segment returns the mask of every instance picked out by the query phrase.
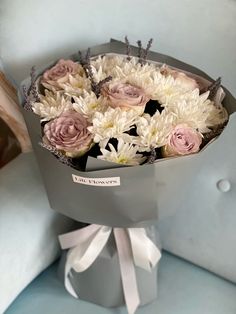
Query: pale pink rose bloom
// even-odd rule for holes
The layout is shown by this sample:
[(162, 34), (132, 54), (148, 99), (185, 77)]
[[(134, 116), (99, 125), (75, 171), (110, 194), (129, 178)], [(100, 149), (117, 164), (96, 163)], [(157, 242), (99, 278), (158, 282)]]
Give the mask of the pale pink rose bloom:
[(138, 110), (141, 115), (144, 111), (146, 103), (151, 99), (147, 96), (142, 88), (137, 87), (130, 84), (120, 83), (107, 83), (102, 89), (102, 93), (107, 99), (110, 106), (114, 108), (119, 107), (122, 109), (127, 110), (131, 109)]
[(71, 157), (77, 157), (82, 155), (88, 151), (91, 147), (93, 141), (93, 137), (91, 133), (86, 129), (89, 125), (88, 121), (83, 117), (80, 113), (72, 111), (67, 111), (57, 118), (47, 123), (44, 127), (44, 135), (43, 139), (44, 143), (48, 144), (63, 152), (66, 156)]
[(76, 63), (71, 60), (68, 60), (60, 59), (56, 65), (49, 69), (44, 72), (41, 82), (44, 83), (55, 86), (58, 86), (58, 83), (66, 82), (68, 79), (69, 75), (74, 75), (79, 72), (80, 67), (78, 63)]
[(194, 78), (192, 78), (184, 73), (180, 71), (170, 69), (169, 67), (166, 67), (160, 72), (164, 75), (171, 75), (173, 78), (178, 80), (181, 84), (184, 87), (188, 90), (193, 90), (197, 88), (199, 88), (199, 84), (197, 82)]
[(186, 155), (198, 152), (200, 148), (200, 146), (202, 142), (202, 135), (194, 129), (184, 124), (181, 124), (176, 126), (171, 133), (169, 137), (168, 144), (164, 146), (162, 150), (164, 157), (168, 157), (180, 155)]

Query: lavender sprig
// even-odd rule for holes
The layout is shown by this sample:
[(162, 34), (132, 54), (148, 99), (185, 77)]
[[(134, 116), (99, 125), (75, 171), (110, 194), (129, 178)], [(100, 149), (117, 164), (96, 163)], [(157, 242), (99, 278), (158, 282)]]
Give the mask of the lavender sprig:
[(148, 42), (147, 46), (143, 53), (143, 59), (146, 61), (148, 53), (152, 45), (153, 41), (152, 37)]
[(90, 48), (88, 48), (86, 54), (84, 58), (81, 51), (78, 51), (79, 59), (80, 64), (84, 67), (85, 66), (89, 64), (90, 64), (91, 52)]
[(112, 80), (112, 76), (109, 76), (99, 82), (96, 86), (95, 89), (94, 93), (95, 93), (98, 98), (101, 92), (101, 88), (102, 90), (103, 85)]
[(36, 79), (36, 68), (37, 67), (33, 66), (32, 65), (30, 73), (31, 81), (31, 88), (34, 83)]
[(127, 36), (125, 36), (126, 49), (127, 59), (127, 60), (131, 60), (131, 56), (130, 58), (131, 52), (131, 48), (130, 43)]
[(85, 59), (87, 62), (88, 64), (90, 62), (91, 54), (91, 50), (92, 49), (88, 48), (86, 54), (86, 59)]
[(79, 49), (78, 54), (79, 63), (82, 65), (83, 65), (83, 58), (82, 53)]
[(87, 78), (89, 78), (91, 84), (91, 88), (97, 97), (100, 95), (102, 86), (106, 83), (112, 79), (111, 75), (102, 80), (97, 83), (94, 77), (93, 71), (91, 66), (90, 61), (91, 55), (90, 48), (88, 48), (85, 58), (82, 57), (82, 55), (81, 51), (77, 52), (79, 53), (79, 56), (80, 62), (85, 71)]
[(28, 93), (27, 89), (25, 85), (23, 85), (22, 89), (25, 101), (24, 105), (24, 109), (28, 111), (32, 111), (32, 108)]
[(31, 103), (40, 101), (40, 99), (36, 84), (36, 70), (35, 66), (32, 66), (30, 73), (30, 75), (31, 83), (29, 88), (28, 91), (25, 85), (24, 85), (22, 89), (23, 89), (23, 93), (25, 100), (24, 109), (29, 110), (27, 111), (32, 111), (32, 107)]
[(71, 159), (71, 158), (66, 157), (66, 156), (59, 151), (54, 147), (50, 145), (46, 144), (42, 142), (39, 142), (39, 145), (44, 148), (46, 149), (56, 156), (59, 160), (61, 162), (69, 166), (73, 166)]
[(213, 100), (217, 92), (221, 85), (221, 77), (218, 78), (218, 79), (214, 81), (207, 87), (201, 90), (201, 94), (202, 94), (208, 91), (210, 92), (208, 98), (211, 100)]
[(88, 48), (87, 51), (85, 58), (83, 58), (82, 53), (81, 51), (78, 52), (79, 56), (79, 59), (80, 63), (84, 69), (84, 70), (86, 74), (87, 78), (89, 78), (89, 79), (91, 83), (91, 87), (93, 91), (96, 89), (96, 85), (97, 85), (96, 81), (95, 81), (92, 69), (90, 62), (90, 48)]
[(157, 155), (156, 151), (154, 147), (152, 147), (151, 150), (151, 152), (147, 160), (148, 165), (149, 164), (153, 164), (155, 161), (157, 157)]
[(84, 68), (85, 72), (91, 83), (91, 87), (93, 92), (95, 92), (97, 84), (94, 78), (94, 77), (91, 65), (89, 64), (91, 63), (84, 65)]
[(221, 77), (220, 77), (212, 83), (208, 88), (208, 91), (210, 91), (209, 95), (209, 99), (212, 100), (213, 100), (217, 92), (221, 85)]
[(143, 49), (141, 40), (139, 40), (137, 41), (138, 47), (138, 58), (139, 58), (138, 62), (142, 65), (143, 65), (143, 60), (144, 62), (143, 57)]
[(146, 49), (143, 49), (141, 40), (138, 40), (137, 42), (138, 46), (139, 50), (138, 48), (138, 53), (139, 63), (143, 66), (146, 62), (147, 56), (153, 42), (153, 39), (152, 38), (148, 41)]
[(31, 80), (30, 92), (31, 92), (34, 99), (34, 101), (40, 101), (40, 98), (37, 90), (36, 81), (37, 77), (36, 76), (36, 70), (35, 66), (32, 66), (30, 74)]
[(28, 94), (27, 89), (25, 85), (23, 85), (22, 89), (25, 100), (27, 100), (28, 96)]

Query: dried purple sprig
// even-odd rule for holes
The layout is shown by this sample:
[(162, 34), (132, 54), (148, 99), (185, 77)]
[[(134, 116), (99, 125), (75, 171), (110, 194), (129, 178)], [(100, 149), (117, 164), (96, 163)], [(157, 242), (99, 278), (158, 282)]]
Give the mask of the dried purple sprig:
[(36, 70), (35, 66), (32, 66), (30, 74), (31, 80), (30, 92), (31, 92), (34, 99), (34, 101), (40, 101), (40, 99), (37, 88), (36, 83), (37, 76), (36, 75)]
[(59, 159), (59, 161), (69, 166), (73, 166), (72, 159), (68, 157), (67, 157), (59, 151), (54, 147), (50, 145), (46, 144), (42, 142), (39, 142), (39, 145), (44, 148), (51, 152), (54, 155)]
[(90, 64), (91, 52), (90, 48), (88, 48), (86, 53), (84, 58), (81, 51), (78, 51), (79, 59), (80, 64), (84, 67), (85, 66), (89, 64)]
[(131, 52), (131, 48), (130, 43), (127, 36), (125, 36), (126, 49), (127, 59), (128, 61), (131, 60), (131, 56), (130, 58)]
[(32, 108), (28, 93), (27, 89), (25, 85), (23, 85), (22, 89), (25, 100), (24, 107), (24, 109), (28, 111), (32, 111)]
[(139, 40), (137, 41), (138, 49), (138, 57), (139, 59), (138, 61), (142, 66), (143, 62), (143, 49), (141, 40)]
[(92, 90), (98, 98), (100, 95), (102, 86), (106, 83), (112, 79), (111, 75), (102, 80), (97, 83), (94, 77), (93, 71), (90, 62), (91, 55), (90, 48), (88, 48), (87, 51), (85, 58), (83, 58), (81, 51), (77, 52), (79, 53), (79, 59), (81, 64), (85, 71), (86, 75), (89, 79), (91, 83), (91, 88)]
[(153, 41), (152, 37), (148, 42), (145, 50), (142, 46), (142, 44), (141, 40), (139, 40), (137, 41), (138, 47), (138, 58), (139, 58), (138, 62), (143, 66), (146, 62), (147, 56), (153, 42)]
[(220, 77), (212, 83), (208, 88), (209, 92), (210, 90), (209, 99), (212, 100), (213, 100), (216, 95), (217, 92), (221, 85), (221, 77)]
[(143, 53), (143, 58), (145, 61), (146, 63), (147, 56), (150, 49), (152, 45), (153, 41), (152, 37), (148, 42), (147, 46)]
[(208, 91), (210, 92), (208, 98), (211, 100), (213, 100), (216, 95), (216, 94), (218, 90), (221, 86), (221, 77), (218, 78), (218, 79), (214, 81), (207, 87), (201, 90), (201, 94), (202, 94)]
[(27, 99), (28, 95), (27, 89), (25, 85), (23, 85), (22, 89), (25, 100)]
[(33, 66), (32, 65), (30, 73), (31, 81), (31, 88), (33, 84), (34, 84), (36, 80), (36, 68), (37, 67)]
[(151, 149), (151, 152), (148, 158), (147, 159), (147, 163), (149, 164), (153, 164), (157, 158), (157, 154), (155, 149), (153, 146)]
[(79, 63), (82, 65), (83, 65), (83, 59), (84, 61), (82, 54), (82, 53), (79, 49), (78, 54)]
[(79, 61), (82, 66), (83, 67), (87, 77), (89, 78), (91, 83), (91, 87), (93, 91), (96, 89), (96, 85), (97, 85), (96, 81), (95, 81), (92, 69), (90, 62), (90, 48), (88, 48), (86, 53), (85, 58), (83, 56), (81, 51), (78, 52), (79, 56)]
[(89, 63), (90, 62), (91, 54), (91, 50), (92, 49), (88, 48), (86, 54), (86, 59), (88, 62)]
[(29, 110), (27, 111), (32, 111), (32, 107), (31, 103), (40, 101), (40, 99), (36, 84), (36, 70), (35, 66), (32, 66), (30, 73), (30, 75), (31, 83), (29, 88), (28, 91), (25, 85), (23, 85), (22, 91), (23, 89), (23, 93), (25, 100), (24, 109)]
[(97, 84), (94, 78), (94, 77), (91, 65), (89, 64), (88, 64), (84, 66), (84, 71), (85, 69), (86, 74), (89, 79), (91, 83), (91, 87), (93, 92), (95, 92)]
[(112, 76), (109, 76), (99, 82), (96, 86), (95, 89), (94, 93), (95, 93), (98, 98), (101, 92), (101, 88), (102, 90), (103, 85), (112, 80)]

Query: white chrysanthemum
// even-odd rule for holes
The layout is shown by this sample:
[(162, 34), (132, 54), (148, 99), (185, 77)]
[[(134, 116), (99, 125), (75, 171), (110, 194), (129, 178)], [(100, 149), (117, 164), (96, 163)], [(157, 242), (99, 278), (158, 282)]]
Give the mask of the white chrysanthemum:
[(96, 57), (98, 58), (91, 59), (91, 65), (98, 71), (101, 67), (103, 71), (106, 75), (109, 74), (110, 74), (114, 67), (118, 66), (119, 67), (123, 67), (123, 65), (126, 61), (127, 63), (127, 58), (121, 55), (111, 55), (107, 54), (107, 55)]
[(181, 80), (177, 78), (177, 79), (173, 78), (171, 75), (165, 76), (160, 73), (160, 71), (156, 71), (152, 76), (153, 83), (151, 84), (149, 88), (151, 89), (150, 93), (153, 100), (157, 100), (160, 104), (164, 104), (171, 101), (172, 97), (178, 97), (185, 93), (189, 91), (189, 86), (185, 84), (182, 84)]
[(68, 81), (60, 83), (59, 81), (58, 83), (59, 87), (63, 90), (64, 90), (65, 94), (68, 94), (69, 96), (76, 95), (74, 96), (79, 96), (82, 94), (84, 90), (89, 91), (91, 90), (91, 84), (89, 80), (89, 79), (84, 76), (77, 75), (75, 76), (69, 75), (68, 80)]
[[(138, 87), (143, 89), (147, 95), (148, 95), (153, 99), (152, 95), (156, 88), (154, 85), (152, 75), (154, 69), (150, 67), (149, 66), (148, 64), (141, 67), (139, 63), (137, 69), (130, 69), (130, 71), (124, 71), (120, 68), (117, 68), (113, 70), (117, 72), (113, 77), (114, 77), (116, 81), (119, 81), (123, 83), (127, 83)], [(159, 69), (155, 69), (156, 72)]]
[(73, 106), (74, 110), (75, 110), (80, 113), (87, 117), (90, 122), (93, 118), (96, 112), (103, 112), (107, 109), (107, 105), (102, 96), (101, 95), (98, 99), (96, 96), (93, 92), (88, 93), (87, 91), (84, 91), (82, 95), (82, 96), (79, 97), (73, 96), (74, 101)]
[(42, 119), (40, 120), (44, 121), (48, 121), (57, 117), (62, 113), (68, 110), (73, 108), (70, 99), (70, 97), (66, 96), (64, 96), (59, 92), (52, 93), (51, 91), (45, 90), (45, 96), (41, 95), (40, 96), (40, 102), (36, 102), (32, 103), (32, 108), (35, 114), (39, 115)]
[(120, 79), (127, 78), (132, 75), (142, 77), (148, 76), (150, 77), (153, 72), (156, 71), (156, 65), (147, 63), (143, 65), (142, 66), (139, 62), (138, 64), (138, 59), (132, 57), (129, 61), (126, 58), (125, 61), (121, 66), (117, 65), (112, 67), (111, 71), (111, 75)]
[(128, 70), (124, 71), (125, 68), (123, 69), (117, 67), (113, 69), (115, 79), (124, 82), (137, 86), (145, 90), (146, 94), (150, 95), (151, 99), (156, 100), (160, 103), (163, 104), (170, 100), (173, 97), (180, 96), (190, 90), (191, 90), (191, 86), (179, 78), (174, 79), (171, 75), (167, 76), (162, 75), (159, 68), (153, 65), (147, 64), (141, 67), (138, 63), (135, 68), (129, 68), (127, 65)]
[(91, 66), (92, 71), (94, 80), (97, 82), (99, 82), (103, 80), (108, 76), (102, 67), (101, 65), (97, 70), (95, 67)]
[[(106, 55), (105, 56), (96, 58), (96, 59), (91, 61), (94, 76), (97, 81), (101, 80), (110, 75), (116, 80), (117, 80), (129, 83), (129, 80), (135, 80), (135, 78), (139, 78), (139, 83), (142, 81), (140, 78), (150, 77), (150, 75), (156, 68), (155, 64), (150, 64), (146, 63), (143, 67), (138, 61), (138, 58), (132, 56), (128, 61), (127, 56)], [(139, 85), (134, 82), (134, 85), (140, 86)]]
[(175, 78), (170, 75), (161, 75), (161, 68), (155, 64), (149, 63), (142, 65), (138, 62), (138, 58), (132, 57), (128, 61), (126, 56), (117, 56), (107, 55), (102, 57), (99, 57), (91, 62), (93, 68), (94, 76), (97, 81), (101, 80), (110, 75), (112, 76), (114, 81), (119, 81), (124, 83), (128, 83), (139, 87), (144, 89), (147, 94), (150, 95), (152, 100), (158, 100), (161, 104), (165, 103), (173, 95), (180, 95), (185, 92), (190, 90), (192, 87), (180, 78)]
[(113, 145), (109, 143), (108, 145), (110, 149), (110, 150), (105, 149), (101, 148), (102, 155), (100, 155), (96, 158), (100, 159), (113, 162), (115, 163), (129, 165), (138, 165), (144, 162), (146, 158), (141, 154), (137, 154), (139, 147), (123, 141), (123, 139), (119, 139), (118, 141), (117, 150), (115, 149)]
[(129, 138), (129, 135), (123, 133), (130, 130), (136, 122), (138, 118), (137, 112), (133, 110), (126, 111), (119, 108), (108, 108), (107, 112), (102, 113), (100, 112), (96, 112), (92, 121), (92, 126), (88, 127), (88, 129), (94, 136), (94, 141), (98, 143), (102, 141), (102, 145), (103, 147), (110, 138), (118, 138), (122, 137), (125, 140)]
[(112, 75), (112, 70), (114, 67), (122, 64), (124, 58), (121, 56), (114, 56), (106, 55), (104, 56), (100, 56), (96, 58), (90, 60), (90, 62), (94, 78), (97, 82), (98, 82), (106, 78), (107, 76)]
[(141, 116), (136, 124), (137, 126), (137, 131), (138, 137), (133, 137), (133, 143), (134, 143), (140, 146), (140, 151), (149, 151), (153, 148), (161, 147), (167, 143), (169, 135), (173, 127), (173, 123), (174, 117), (165, 113), (164, 110), (161, 114), (157, 111), (152, 117), (148, 114), (145, 114), (142, 118)]
[(194, 91), (186, 93), (176, 97), (172, 97), (171, 101), (166, 104), (165, 107), (167, 112), (174, 117), (174, 125), (185, 123), (194, 128), (198, 130), (199, 132), (204, 133), (208, 132), (210, 127), (216, 126), (223, 123), (227, 120), (228, 116), (226, 110), (221, 106), (216, 106), (211, 100), (207, 99), (209, 95), (209, 91), (199, 96), (199, 90), (194, 90)]

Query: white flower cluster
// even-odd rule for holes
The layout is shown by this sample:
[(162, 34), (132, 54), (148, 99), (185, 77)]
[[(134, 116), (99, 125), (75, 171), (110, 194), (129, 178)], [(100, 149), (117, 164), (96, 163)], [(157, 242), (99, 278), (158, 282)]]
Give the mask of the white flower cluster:
[[(216, 105), (209, 97), (209, 92), (201, 93), (200, 87), (195, 79), (180, 71), (172, 69), (167, 66), (161, 66), (151, 61), (144, 64), (139, 63), (138, 58), (121, 55), (108, 54), (103, 56), (99, 56), (90, 60), (90, 72), (92, 73), (93, 85), (86, 75), (81, 66), (71, 61), (60, 60), (60, 67), (56, 65), (47, 71), (42, 80), (44, 91), (40, 97), (40, 101), (32, 104), (33, 111), (41, 117), (42, 121), (49, 121), (58, 117), (65, 112), (69, 110), (75, 111), (87, 119), (89, 125), (87, 129), (92, 134), (94, 143), (99, 144), (101, 153), (97, 158), (123, 164), (132, 165), (143, 163), (146, 158), (143, 153), (168, 145), (173, 145), (170, 137), (174, 134), (179, 151), (185, 152), (180, 145), (185, 145), (187, 153), (191, 153), (191, 145), (184, 139), (191, 133), (193, 138), (200, 139), (213, 128), (223, 125), (228, 120), (228, 114), (218, 100)], [(94, 83), (98, 84), (109, 76), (113, 79), (102, 86), (99, 94), (93, 89)], [(116, 139), (117, 145), (112, 145), (110, 139)], [(171, 151), (175, 151), (172, 146)]]
[(47, 90), (45, 90), (45, 95), (40, 95), (40, 102), (33, 102), (32, 104), (32, 108), (34, 112), (35, 113), (41, 117), (42, 121), (48, 121), (53, 119), (59, 116), (64, 112), (68, 110), (73, 108), (70, 99), (70, 97), (62, 94), (63, 93), (58, 92), (54, 92)]
[(108, 108), (104, 113), (100, 112), (95, 112), (94, 117), (92, 121), (92, 126), (88, 127), (88, 129), (94, 136), (94, 142), (99, 143), (100, 147), (105, 147), (108, 142), (112, 137), (117, 139), (122, 138), (123, 140), (130, 141), (130, 136), (126, 132), (130, 131), (138, 121), (138, 116), (136, 111), (132, 110), (126, 111), (119, 108)]

